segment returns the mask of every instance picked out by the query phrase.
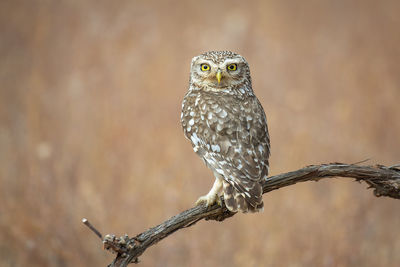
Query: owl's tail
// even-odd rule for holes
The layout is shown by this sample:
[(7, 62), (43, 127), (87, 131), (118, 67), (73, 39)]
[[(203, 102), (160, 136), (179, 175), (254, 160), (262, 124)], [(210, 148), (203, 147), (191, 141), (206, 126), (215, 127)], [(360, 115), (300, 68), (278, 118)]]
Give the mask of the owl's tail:
[(251, 185), (250, 190), (245, 190), (249, 187), (243, 188), (243, 186), (235, 185), (235, 186), (225, 180), (224, 179), (223, 184), (224, 201), (226, 206), (231, 212), (235, 212), (240, 211), (244, 213), (251, 212), (253, 213), (263, 211), (264, 204), (262, 198), (262, 187), (260, 183), (256, 181), (251, 181)]

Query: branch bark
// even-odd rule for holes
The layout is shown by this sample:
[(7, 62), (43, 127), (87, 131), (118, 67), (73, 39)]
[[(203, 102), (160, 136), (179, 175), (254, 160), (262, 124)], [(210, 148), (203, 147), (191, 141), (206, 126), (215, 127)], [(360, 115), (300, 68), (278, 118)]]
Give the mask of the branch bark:
[[(353, 164), (331, 163), (332, 164), (313, 165), (294, 171), (269, 177), (263, 184), (263, 192), (265, 193), (300, 182), (311, 181), (318, 181), (323, 178), (341, 177), (350, 178), (365, 182), (370, 186), (367, 188), (374, 188), (373, 194), (378, 197), (383, 196), (400, 199), (400, 165), (388, 167), (382, 165), (368, 166), (361, 166)], [(180, 229), (192, 226), (197, 222), (203, 219), (221, 221), (236, 214), (230, 212), (224, 205), (221, 207), (216, 204), (210, 207), (199, 206), (189, 209), (173, 217), (158, 225), (130, 238), (126, 235), (118, 238), (113, 235), (106, 235), (103, 241), (104, 248), (118, 253), (115, 259), (108, 267), (122, 267), (126, 266), (130, 263), (138, 263), (138, 257), (144, 253), (146, 249), (160, 241)]]

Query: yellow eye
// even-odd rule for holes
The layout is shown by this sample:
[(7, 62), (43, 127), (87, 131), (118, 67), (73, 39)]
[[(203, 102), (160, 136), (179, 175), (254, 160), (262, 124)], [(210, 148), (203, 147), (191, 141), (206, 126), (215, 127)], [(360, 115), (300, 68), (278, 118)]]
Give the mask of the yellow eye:
[(204, 71), (209, 71), (210, 69), (210, 65), (206, 64), (201, 64), (201, 70)]
[(229, 71), (233, 71), (237, 70), (237, 64), (233, 64), (235, 63), (228, 65), (227, 68)]

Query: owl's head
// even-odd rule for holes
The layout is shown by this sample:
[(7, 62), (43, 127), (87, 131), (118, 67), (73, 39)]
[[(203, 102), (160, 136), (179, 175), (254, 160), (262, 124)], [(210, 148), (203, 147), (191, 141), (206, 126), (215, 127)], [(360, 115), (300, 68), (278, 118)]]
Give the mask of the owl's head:
[(193, 58), (191, 66), (191, 75), (190, 79), (192, 84), (199, 88), (206, 88), (214, 91), (219, 90), (234, 88), (242, 85), (251, 88), (251, 83), (250, 72), (248, 64), (244, 57), (243, 57), (238, 54), (228, 51), (209, 51)]

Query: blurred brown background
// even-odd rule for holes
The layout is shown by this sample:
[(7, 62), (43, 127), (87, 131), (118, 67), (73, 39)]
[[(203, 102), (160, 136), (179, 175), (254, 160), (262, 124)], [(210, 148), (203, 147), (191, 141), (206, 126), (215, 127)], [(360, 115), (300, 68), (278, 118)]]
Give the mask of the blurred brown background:
[[(187, 90), (191, 57), (208, 50), (233, 50), (245, 56), (251, 65), (254, 88), (267, 113), (272, 143), (271, 175), (292, 170), (311, 164), (334, 162), (356, 162), (370, 157), (369, 164), (395, 164), (400, 162), (400, 66), (400, 1), (176, 1), (79, 1), (3, 1), (0, 6), (0, 266), (106, 266), (114, 256), (102, 250), (98, 238), (81, 224), (81, 218), (86, 217), (104, 233), (137, 234), (190, 207), (198, 197), (208, 191), (213, 181), (212, 174), (195, 154), (182, 132), (179, 120), (182, 97)], [(141, 258), (141, 266), (400, 266), (400, 201), (374, 197), (366, 185), (342, 178), (292, 186), (264, 195), (265, 212), (257, 215), (238, 215), (222, 223), (202, 221), (193, 227), (178, 232), (147, 251)]]

